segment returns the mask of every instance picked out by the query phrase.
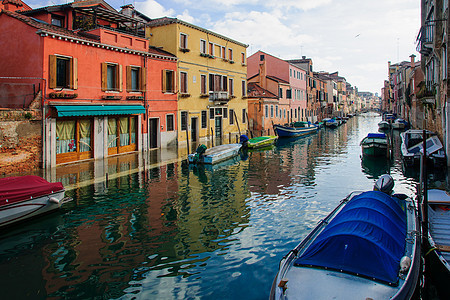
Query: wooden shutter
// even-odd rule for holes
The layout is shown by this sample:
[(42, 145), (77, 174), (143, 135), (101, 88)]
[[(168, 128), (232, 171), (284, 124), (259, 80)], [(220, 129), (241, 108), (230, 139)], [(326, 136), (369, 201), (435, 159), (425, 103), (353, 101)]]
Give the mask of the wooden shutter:
[(107, 89), (107, 63), (101, 63), (101, 87), (102, 91), (106, 91)]
[(48, 85), (49, 83), (49, 88), (54, 89), (52, 88), (56, 88), (56, 56), (54, 55), (49, 55), (49, 70), (48, 74), (49, 78)]
[(146, 71), (147, 69), (141, 66), (139, 76), (140, 81), (140, 85), (139, 88), (141, 92), (145, 92), (146, 90)]
[(122, 69), (122, 65), (117, 65), (118, 71), (117, 73), (118, 77), (117, 75), (118, 80), (117, 81), (118, 87), (117, 87), (119, 92), (122, 92), (123, 90), (123, 77), (122, 79), (123, 74)]
[(166, 70), (162, 70), (162, 81), (161, 79), (162, 85), (162, 93), (168, 92), (166, 90), (167, 85), (166, 84)]
[(132, 70), (131, 66), (126, 66), (126, 90), (127, 92), (131, 92), (132, 90), (132, 85), (131, 80), (132, 82), (132, 76), (131, 74)]
[(70, 63), (70, 76), (69, 87), (72, 89), (78, 89), (78, 78), (77, 74), (78, 70), (77, 63), (77, 58), (71, 58)]

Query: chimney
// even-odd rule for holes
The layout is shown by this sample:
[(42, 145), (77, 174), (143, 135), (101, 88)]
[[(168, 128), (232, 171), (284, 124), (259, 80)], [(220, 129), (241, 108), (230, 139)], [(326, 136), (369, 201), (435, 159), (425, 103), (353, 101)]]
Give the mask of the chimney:
[(264, 89), (267, 89), (266, 78), (266, 62), (265, 60), (261, 62), (260, 61), (259, 68), (259, 82), (260, 86)]
[(306, 59), (306, 56), (302, 56), (302, 59)]
[(414, 70), (415, 66), (415, 57), (416, 57), (413, 53), (411, 56), (410, 54), (411, 62), (411, 68), (413, 68)]

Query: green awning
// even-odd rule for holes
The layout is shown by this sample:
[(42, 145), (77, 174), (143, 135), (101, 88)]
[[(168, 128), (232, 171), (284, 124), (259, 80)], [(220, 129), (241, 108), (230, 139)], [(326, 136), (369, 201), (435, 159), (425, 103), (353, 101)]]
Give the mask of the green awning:
[(95, 116), (116, 115), (120, 115), (141, 114), (145, 113), (145, 109), (143, 105), (57, 105), (53, 107), (55, 107), (58, 113), (58, 117), (86, 116)]

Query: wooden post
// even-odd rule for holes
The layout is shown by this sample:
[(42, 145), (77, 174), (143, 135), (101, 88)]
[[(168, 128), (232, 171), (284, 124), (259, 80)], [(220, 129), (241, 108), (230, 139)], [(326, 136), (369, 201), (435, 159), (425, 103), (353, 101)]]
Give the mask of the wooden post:
[(188, 132), (188, 122), (186, 119), (186, 126), (185, 130), (186, 132), (187, 148), (187, 153), (189, 156), (190, 152), (189, 137)]
[(234, 115), (238, 129), (239, 133), (240, 136), (241, 134), (241, 133), (239, 124), (236, 113), (233, 109), (233, 111)]
[(212, 146), (210, 147), (214, 147), (214, 135), (212, 127), (210, 128), (211, 136)]
[(253, 138), (253, 133), (251, 129), (250, 128), (250, 124), (248, 114), (248, 112), (246, 112), (247, 121), (248, 127), (248, 129), (250, 133), (250, 137)]

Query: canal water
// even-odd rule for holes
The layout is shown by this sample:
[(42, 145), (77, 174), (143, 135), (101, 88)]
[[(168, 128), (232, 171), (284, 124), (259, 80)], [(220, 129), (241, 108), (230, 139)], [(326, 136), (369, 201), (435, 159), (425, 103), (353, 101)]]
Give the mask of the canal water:
[[(244, 156), (214, 166), (194, 167), (187, 165), (185, 161), (177, 159), (148, 168), (73, 188), (67, 192), (74, 200), (55, 213), (21, 225), (0, 234), (0, 283), (3, 299), (42, 299), (46, 298), (101, 299), (119, 298), (125, 299), (266, 299), (281, 258), (292, 248), (351, 191), (372, 189), (373, 184), (380, 175), (390, 173), (395, 181), (395, 191), (411, 195), (415, 194), (418, 177), (417, 173), (408, 174), (403, 171), (399, 153), (400, 144), (398, 133), (394, 133), (395, 153), (390, 161), (361, 160), (360, 141), (370, 132), (377, 132), (377, 124), (381, 119), (378, 115), (369, 113), (349, 119), (347, 123), (336, 129), (321, 129), (318, 133), (308, 137), (279, 141), (275, 147), (251, 152)], [(436, 186), (445, 185), (445, 178), (433, 178)], [(61, 178), (65, 184), (72, 184), (74, 179), (69, 177)]]

